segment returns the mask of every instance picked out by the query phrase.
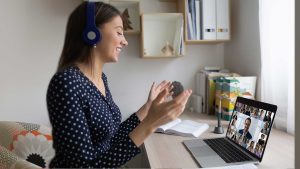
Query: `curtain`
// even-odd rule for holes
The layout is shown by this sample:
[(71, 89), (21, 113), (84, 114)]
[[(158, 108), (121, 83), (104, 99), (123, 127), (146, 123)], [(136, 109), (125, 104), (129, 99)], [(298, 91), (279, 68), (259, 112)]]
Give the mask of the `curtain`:
[(295, 0), (259, 0), (259, 25), (260, 35), (261, 57), (261, 101), (274, 104), (278, 106), (277, 113), (275, 117), (275, 127), (286, 131), (289, 133), (294, 134), (295, 130), (295, 125), (294, 121), (295, 113)]

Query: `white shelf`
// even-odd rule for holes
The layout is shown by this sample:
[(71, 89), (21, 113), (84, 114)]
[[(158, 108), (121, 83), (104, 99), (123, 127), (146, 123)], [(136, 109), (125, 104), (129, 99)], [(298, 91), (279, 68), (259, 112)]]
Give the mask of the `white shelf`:
[[(142, 44), (142, 57), (149, 57), (153, 58), (158, 57), (168, 57), (172, 58), (182, 56), (184, 55), (185, 47), (184, 41), (182, 44), (182, 51), (180, 54), (180, 41), (183, 37), (183, 15), (180, 13), (156, 13), (152, 14), (142, 14), (142, 34), (141, 38)], [(165, 55), (162, 51), (162, 47), (163, 49), (166, 45), (167, 42), (173, 49), (172, 55)], [(182, 26), (179, 26), (181, 22)]]

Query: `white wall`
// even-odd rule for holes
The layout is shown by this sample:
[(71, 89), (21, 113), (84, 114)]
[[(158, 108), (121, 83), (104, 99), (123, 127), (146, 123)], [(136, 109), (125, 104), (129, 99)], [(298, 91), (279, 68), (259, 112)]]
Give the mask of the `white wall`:
[[(16, 0), (1, 0), (0, 13), (0, 80), (0, 120), (8, 120), (32, 122), (43, 124), (49, 124), (48, 116), (46, 106), (46, 92), (49, 81), (56, 69), (57, 64), (62, 48), (64, 38), (65, 28), (68, 16), (73, 9), (82, 1), (80, 0), (28, 0), (24, 1)], [(123, 113), (123, 117), (127, 117), (141, 106), (146, 100), (149, 89), (152, 81), (160, 81), (164, 79), (180, 81), (185, 87), (194, 89), (194, 75), (197, 70), (206, 65), (223, 67), (224, 62), (223, 53), (223, 45), (193, 45), (187, 46), (187, 56), (176, 59), (141, 59), (139, 55), (140, 51), (140, 36), (136, 35), (134, 36), (128, 36), (129, 46), (123, 51), (119, 62), (115, 64), (109, 64), (105, 66), (104, 71), (108, 76), (109, 84), (113, 97)], [(171, 3), (162, 3), (157, 0), (141, 0), (141, 7), (143, 12), (175, 12), (175, 4)]]
[(31, 0), (22, 1), (18, 0), (1, 0), (0, 11), (0, 80), (0, 120), (10, 120), (34, 122), (47, 124), (48, 120), (46, 108), (45, 97), (47, 87), (51, 74), (54, 73), (62, 47), (65, 28), (67, 16), (76, 5), (79, 4), (80, 0), (45, 0), (47, 1)]
[(260, 68), (261, 64), (260, 51), (259, 28), (259, 16), (258, 12), (259, 8), (258, 0), (231, 0), (231, 18), (232, 34), (231, 41), (224, 44), (224, 63), (225, 67), (232, 71), (239, 73), (245, 76), (257, 76), (258, 78), (256, 96), (257, 99), (260, 99)]

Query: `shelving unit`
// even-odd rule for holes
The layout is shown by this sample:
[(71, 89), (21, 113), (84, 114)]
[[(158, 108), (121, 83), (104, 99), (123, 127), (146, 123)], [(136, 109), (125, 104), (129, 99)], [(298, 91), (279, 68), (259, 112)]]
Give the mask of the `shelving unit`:
[(141, 41), (141, 54), (142, 58), (171, 58), (180, 57), (185, 55), (185, 45), (183, 37), (183, 15), (180, 13), (155, 13), (151, 14), (142, 14), (141, 19), (142, 27), (141, 25), (142, 30)]
[[(188, 38), (188, 16), (187, 12), (188, 8), (188, 0), (159, 0), (162, 2), (173, 2), (177, 4), (177, 10), (184, 15), (184, 32), (185, 40), (186, 44), (212, 44), (223, 43), (231, 40), (231, 34), (230, 13), (230, 0), (208, 0), (211, 1), (215, 1), (216, 6), (214, 8), (215, 12), (216, 24), (215, 28), (216, 32), (216, 38), (214, 39), (206, 39), (192, 40)], [(218, 36), (218, 32), (228, 31), (228, 35), (225, 39), (224, 36)], [(201, 0), (202, 2), (203, 4), (203, 0)]]
[[(124, 26), (129, 25), (133, 28), (130, 30), (125, 30), (124, 33), (128, 35), (133, 34), (141, 34), (141, 58), (177, 58), (185, 55), (186, 51), (185, 44), (214, 44), (223, 43), (229, 41), (231, 32), (230, 23), (230, 0), (158, 0), (162, 3), (176, 3), (178, 13), (155, 13), (141, 14), (140, 5), (140, 0), (101, 0), (116, 7), (122, 14), (127, 8), (129, 17), (123, 19)], [(189, 1), (198, 3), (197, 7), (201, 10), (197, 15), (202, 21), (196, 23), (197, 26), (201, 22), (200, 31), (197, 27), (197, 32), (201, 32), (200, 38), (197, 34), (197, 38), (189, 39), (191, 36), (188, 31), (188, 16), (190, 11), (189, 6)], [(208, 21), (213, 21), (213, 23), (209, 25), (203, 23), (203, 18), (200, 17), (206, 17)], [(204, 36), (204, 31), (213, 30), (209, 33), (215, 32), (215, 35)], [(181, 21), (182, 29), (177, 29)]]
[[(122, 14), (126, 19), (122, 18), (123, 20), (124, 30), (125, 28), (124, 33), (128, 35), (129, 34), (140, 34), (140, 1), (138, 0), (110, 0), (109, 3), (110, 4), (116, 7)], [(130, 26), (128, 28), (126, 31), (126, 24)], [(125, 11), (126, 9), (126, 13)], [(129, 28), (130, 27), (132, 28)]]

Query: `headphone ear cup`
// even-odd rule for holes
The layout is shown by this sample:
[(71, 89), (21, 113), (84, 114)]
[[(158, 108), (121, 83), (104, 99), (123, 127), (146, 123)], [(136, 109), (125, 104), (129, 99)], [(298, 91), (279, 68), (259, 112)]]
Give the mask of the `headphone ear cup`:
[(91, 45), (96, 45), (97, 43), (101, 41), (102, 37), (100, 31), (96, 28), (98, 27), (86, 27), (84, 31), (82, 37), (83, 35), (83, 39), (87, 44), (93, 46)]
[(97, 27), (95, 23), (95, 2), (88, 2), (87, 5), (86, 13), (87, 15), (87, 21), (86, 26), (84, 30), (82, 35), (83, 39), (87, 44), (93, 46), (91, 45), (96, 45), (100, 40), (101, 42), (102, 37), (100, 32)]

